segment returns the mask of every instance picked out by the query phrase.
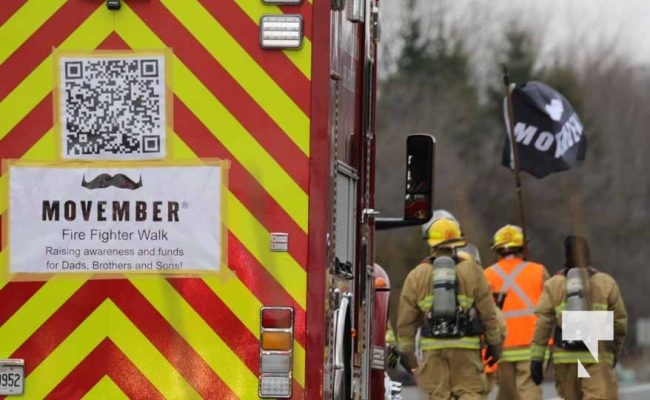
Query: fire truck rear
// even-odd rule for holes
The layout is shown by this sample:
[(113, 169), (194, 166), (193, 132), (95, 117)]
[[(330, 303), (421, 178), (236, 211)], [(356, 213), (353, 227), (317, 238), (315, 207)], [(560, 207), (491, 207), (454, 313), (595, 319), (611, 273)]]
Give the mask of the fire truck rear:
[(413, 135), (406, 142), (405, 214), (398, 218), (379, 218), (374, 208), (374, 115), (379, 9), (378, 0), (66, 0), (14, 0), (0, 4), (0, 159), (0, 212), (2, 219), (0, 263), (0, 396), (35, 399), (118, 398), (149, 399), (381, 399), (392, 396), (384, 375), (384, 336), (388, 306), (386, 273), (374, 263), (374, 230), (419, 224), (431, 216), (433, 137)]

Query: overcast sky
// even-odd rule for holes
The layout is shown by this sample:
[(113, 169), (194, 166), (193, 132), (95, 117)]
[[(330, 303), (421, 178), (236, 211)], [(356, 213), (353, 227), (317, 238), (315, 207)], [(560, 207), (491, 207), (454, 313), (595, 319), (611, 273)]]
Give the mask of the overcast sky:
[[(555, 57), (606, 48), (608, 53), (617, 53), (625, 57), (632, 63), (650, 66), (650, 0), (420, 0), (420, 11), (427, 20), (435, 20), (436, 16), (443, 14), (448, 16), (448, 25), (467, 33), (468, 46), (472, 52), (479, 52), (486, 47), (486, 43), (496, 43), (500, 40), (499, 33), (506, 22), (514, 20), (538, 33), (543, 57), (547, 57), (552, 53)], [(382, 19), (386, 39), (395, 34), (403, 15), (405, 0), (381, 0)]]

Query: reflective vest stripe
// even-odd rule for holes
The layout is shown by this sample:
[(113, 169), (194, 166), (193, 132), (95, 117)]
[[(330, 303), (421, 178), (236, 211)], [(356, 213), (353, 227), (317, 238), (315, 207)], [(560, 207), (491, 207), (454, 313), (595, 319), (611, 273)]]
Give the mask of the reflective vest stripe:
[(492, 266), (492, 270), (503, 279), (503, 282), (499, 292), (505, 292), (512, 289), (527, 307), (519, 310), (509, 310), (503, 312), (504, 317), (507, 318), (522, 316), (534, 315), (535, 310), (535, 306), (527, 295), (516, 282), (517, 277), (529, 263), (524, 261), (523, 261), (515, 267), (510, 274), (507, 274), (498, 263)]

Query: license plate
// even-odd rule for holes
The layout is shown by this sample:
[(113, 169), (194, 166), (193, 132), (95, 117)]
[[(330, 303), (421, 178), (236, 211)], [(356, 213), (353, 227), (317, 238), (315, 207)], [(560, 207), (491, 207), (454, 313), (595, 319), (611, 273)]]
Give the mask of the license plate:
[(24, 391), (24, 364), (22, 360), (2, 360), (0, 363), (0, 395), (22, 395)]

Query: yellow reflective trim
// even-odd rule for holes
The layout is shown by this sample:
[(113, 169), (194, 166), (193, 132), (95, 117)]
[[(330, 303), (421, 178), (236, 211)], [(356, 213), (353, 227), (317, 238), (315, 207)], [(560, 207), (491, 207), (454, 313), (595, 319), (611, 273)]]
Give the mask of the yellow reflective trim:
[(257, 394), (257, 376), (242, 361), (238, 356), (213, 330), (205, 321), (166, 280), (155, 280), (144, 278), (130, 280), (133, 284), (156, 309), (189, 344), (239, 398), (254, 398)]
[(433, 302), (433, 295), (426, 295), (424, 298), (419, 300), (418, 303), (418, 307), (424, 312), (428, 311), (432, 306)]
[[(308, 117), (240, 45), (221, 25), (217, 20), (195, 0), (176, 1), (172, 0), (162, 0), (162, 2), (197, 40), (229, 73), (280, 127), (301, 150), (304, 154), (309, 155), (309, 133), (310, 121)], [(257, 3), (261, 6), (261, 1), (248, 1), (248, 3)]]
[(545, 358), (546, 348), (546, 346), (541, 346), (534, 344), (531, 347), (531, 358), (533, 359), (540, 360)]
[(101, 400), (105, 399), (118, 400), (129, 400), (128, 396), (121, 390), (109, 376), (104, 376), (98, 381), (96, 385), (87, 392), (82, 398), (82, 400)]
[(571, 351), (555, 348), (552, 356), (554, 365), (555, 364), (575, 363), (578, 359), (584, 364), (593, 364), (598, 362), (601, 363), (613, 363), (613, 356), (611, 352), (599, 351), (599, 358), (597, 362), (589, 351)]
[[(528, 349), (524, 349), (512, 350), (504, 349), (503, 351), (501, 361), (513, 361), (530, 360), (532, 357), (532, 352), (530, 348)], [(543, 358), (543, 353), (542, 356)]]
[(60, 278), (56, 277), (49, 280), (21, 307), (0, 327), (0, 358), (7, 357), (13, 353), (49, 318), (85, 283), (85, 279), (70, 279)]
[[(4, 138), (41, 100), (53, 90), (54, 69), (54, 57), (50, 54), (10, 93), (0, 103), (0, 139)], [(104, 6), (99, 8), (64, 41), (63, 41), (58, 49), (64, 50), (95, 49), (113, 30), (113, 14), (109, 13)]]
[[(305, 36), (303, 39), (303, 46), (299, 49), (283, 50), (284, 53), (291, 61), (303, 74), (306, 78), (311, 79), (311, 61), (312, 45), (309, 39)], [(264, 4), (260, 1), (240, 0), (234, 0), (238, 5), (253, 21), (259, 27), (259, 23), (263, 15), (268, 14), (283, 14), (283, 11), (278, 7)], [(273, 52), (278, 50), (269, 50)]]
[(592, 306), (592, 310), (597, 311), (607, 311), (608, 307), (608, 305), (604, 303), (593, 303)]
[[(194, 114), (278, 203), (305, 233), (307, 232), (308, 214), (308, 196), (282, 168), (250, 134), (205, 87), (177, 57), (173, 56), (172, 70), (175, 93), (188, 107)], [(151, 31), (127, 5), (123, 2), (116, 28), (121, 37), (134, 49), (164, 48), (165, 44)], [(268, 246), (268, 236), (264, 241)]]
[(0, 58), (0, 63), (4, 63), (20, 46), (40, 28), (42, 24), (50, 18), (65, 2), (65, 0), (32, 0), (27, 2), (22, 6), (6, 21), (0, 27)]
[(29, 388), (29, 394), (31, 398), (43, 398), (75, 368), (103, 340), (108, 337), (165, 398), (200, 399), (199, 395), (195, 390), (146, 337), (133, 324), (111, 300), (106, 299), (96, 310), (73, 331), (43, 362), (26, 377), (25, 386)]
[(462, 337), (464, 338), (450, 339), (420, 338), (420, 348), (423, 350), (429, 350), (449, 348), (480, 349), (480, 337)]

